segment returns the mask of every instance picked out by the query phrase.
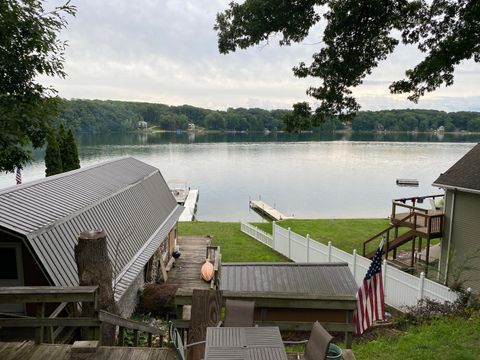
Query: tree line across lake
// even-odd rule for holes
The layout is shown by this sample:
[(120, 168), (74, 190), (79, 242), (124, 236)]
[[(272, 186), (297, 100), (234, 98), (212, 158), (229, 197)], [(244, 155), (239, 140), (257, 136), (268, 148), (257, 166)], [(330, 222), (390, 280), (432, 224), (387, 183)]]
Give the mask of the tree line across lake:
[[(96, 133), (130, 131), (137, 129), (141, 121), (147, 122), (149, 127), (155, 126), (160, 129), (169, 131), (186, 130), (190, 124), (194, 124), (197, 129), (202, 128), (206, 130), (227, 131), (243, 131), (284, 130), (284, 119), (292, 114), (291, 110), (267, 110), (256, 108), (249, 109), (241, 108), (230, 108), (225, 111), (211, 110), (188, 105), (172, 106), (161, 104), (117, 101), (83, 100), (62, 100), (57, 119), (58, 124), (63, 123), (66, 128), (72, 128), (77, 132), (92, 132)], [(362, 111), (350, 122), (346, 123), (334, 118), (330, 118), (318, 127), (312, 128), (313, 131), (334, 131), (349, 128), (355, 131), (416, 131), (423, 132), (436, 130), (442, 125), (446, 132), (461, 131), (480, 132), (480, 112), (447, 112), (432, 110), (417, 110), (407, 109), (402, 110)]]

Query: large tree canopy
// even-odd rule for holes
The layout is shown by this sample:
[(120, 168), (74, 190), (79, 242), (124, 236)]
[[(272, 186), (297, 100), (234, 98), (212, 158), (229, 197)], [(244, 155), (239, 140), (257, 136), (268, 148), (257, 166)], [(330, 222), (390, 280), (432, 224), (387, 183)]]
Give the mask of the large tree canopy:
[(40, 84), (37, 80), (37, 76), (41, 75), (65, 77), (65, 73), (63, 69), (64, 53), (66, 43), (58, 38), (58, 33), (66, 24), (65, 15), (74, 15), (75, 7), (67, 3), (48, 12), (44, 10), (41, 0), (0, 0), (0, 171), (13, 171), (15, 167), (21, 167), (31, 159), (30, 148), (42, 147), (55, 111), (55, 90)]
[(407, 70), (405, 79), (394, 82), (390, 87), (391, 93), (408, 93), (410, 100), (417, 102), (421, 96), (443, 85), (450, 86), (453, 82), (454, 69), (462, 60), (471, 59), (480, 62), (480, 1), (476, 0), (367, 0), (247, 0), (241, 4), (231, 2), (228, 9), (217, 15), (215, 28), (218, 32), (218, 46), (221, 53), (233, 52), (238, 48), (242, 49), (268, 41), (272, 35), (280, 34), (280, 46), (303, 41), (312, 27), (324, 18), (326, 25), (319, 51), (313, 54), (313, 61), (309, 66), (302, 62), (292, 70), (297, 77), (311, 76), (321, 80), (319, 87), (310, 87), (306, 92), (321, 102), (315, 113), (314, 124), (324, 120), (326, 116), (337, 115), (349, 117), (358, 111), (359, 106), (352, 94), (352, 88), (360, 85), (365, 77), (383, 60), (390, 54), (401, 41), (406, 44), (416, 44), (425, 55), (424, 59), (412, 69)]

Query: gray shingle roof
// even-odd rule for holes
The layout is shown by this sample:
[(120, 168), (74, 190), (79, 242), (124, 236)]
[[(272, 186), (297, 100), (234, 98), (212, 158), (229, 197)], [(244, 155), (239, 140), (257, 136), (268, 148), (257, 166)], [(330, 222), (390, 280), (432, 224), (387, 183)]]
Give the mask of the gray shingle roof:
[(469, 190), (480, 191), (480, 144), (478, 144), (465, 155), (450, 168), (436, 179), (432, 185), (435, 186), (451, 188), (457, 188)]
[(13, 187), (0, 191), (0, 227), (25, 236), (28, 243), (37, 256), (55, 285), (62, 286), (78, 286), (77, 268), (74, 258), (74, 247), (81, 231), (93, 229), (103, 229), (107, 234), (108, 250), (117, 280), (117, 300), (141, 270), (176, 222), (183, 209), (176, 202), (158, 169), (130, 157), (115, 160)]
[(299, 294), (318, 295), (325, 296), (356, 297), (357, 286), (349, 268), (346, 263), (328, 263), (322, 264), (308, 263), (223, 263), (222, 266), (221, 290), (237, 292), (250, 292)]

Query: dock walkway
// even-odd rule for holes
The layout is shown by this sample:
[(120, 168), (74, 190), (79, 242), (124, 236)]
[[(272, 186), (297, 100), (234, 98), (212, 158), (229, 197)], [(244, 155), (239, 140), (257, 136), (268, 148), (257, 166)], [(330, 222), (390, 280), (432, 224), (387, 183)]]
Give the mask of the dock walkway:
[(185, 209), (184, 210), (180, 216), (179, 221), (185, 222), (192, 221), (194, 220), (196, 211), (197, 203), (199, 195), (199, 190), (197, 189), (190, 189), (187, 197), (184, 204)]
[(158, 360), (176, 360), (177, 356), (174, 349), (166, 348), (135, 347), (114, 347), (100, 346), (95, 353), (82, 353), (73, 355), (71, 351), (71, 345), (57, 344), (45, 344), (35, 345), (33, 341), (25, 341), (23, 342), (0, 342), (0, 358), (3, 360), (12, 360), (16, 359), (29, 360), (69, 360), (73, 359), (84, 360), (104, 360), (108, 359), (135, 360), (139, 359)]
[(206, 257), (206, 248), (208, 244), (208, 239), (201, 237), (180, 237), (178, 240), (181, 256), (175, 261), (174, 265), (169, 272), (167, 283), (175, 285), (179, 288), (196, 289), (210, 289), (210, 284), (201, 279), (200, 274), (201, 267), (205, 261)]
[(250, 203), (250, 208), (264, 216), (272, 220), (277, 221), (288, 219), (291, 219), (292, 217), (287, 216), (283, 214), (276, 209), (272, 207), (264, 202), (260, 200), (251, 200)]

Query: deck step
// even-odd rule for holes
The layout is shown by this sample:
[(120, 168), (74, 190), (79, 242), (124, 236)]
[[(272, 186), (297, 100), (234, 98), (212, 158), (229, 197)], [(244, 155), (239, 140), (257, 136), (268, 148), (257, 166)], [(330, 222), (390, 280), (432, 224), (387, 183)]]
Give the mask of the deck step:
[[(413, 238), (417, 236), (415, 230), (411, 230), (399, 236), (393, 240), (389, 242), (389, 251), (393, 250), (413, 239)], [(376, 252), (376, 250), (373, 251), (365, 255), (366, 258), (372, 259)], [(384, 249), (383, 253), (385, 253), (385, 249), (386, 247), (384, 245)]]

